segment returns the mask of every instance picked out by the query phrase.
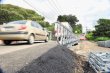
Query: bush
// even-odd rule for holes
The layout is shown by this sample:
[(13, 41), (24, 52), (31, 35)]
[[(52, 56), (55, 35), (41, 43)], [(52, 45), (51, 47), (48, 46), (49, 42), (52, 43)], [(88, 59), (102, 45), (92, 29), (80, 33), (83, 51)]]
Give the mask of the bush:
[(50, 25), (50, 26), (46, 28), (50, 31), (54, 31), (54, 25)]
[(38, 21), (38, 23), (42, 25), (44, 27), (49, 27), (50, 25), (48, 22), (44, 21)]
[(108, 37), (98, 37), (94, 40), (97, 41), (103, 41), (110, 40), (110, 38)]
[(92, 32), (91, 32), (87, 34), (86, 33), (86, 38), (89, 40), (94, 40), (94, 37)]
[(99, 36), (95, 37), (94, 36), (92, 32), (91, 32), (87, 34), (86, 37), (88, 40), (99, 41), (103, 41), (110, 40), (110, 37), (97, 37)]

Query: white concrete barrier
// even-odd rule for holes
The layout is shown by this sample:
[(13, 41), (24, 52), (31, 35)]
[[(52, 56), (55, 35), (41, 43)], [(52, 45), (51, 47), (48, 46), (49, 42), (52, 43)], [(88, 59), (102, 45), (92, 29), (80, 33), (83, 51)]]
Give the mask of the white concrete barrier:
[(110, 47), (110, 40), (109, 40), (105, 42), (105, 47)]
[(110, 40), (106, 41), (99, 41), (97, 42), (99, 46), (103, 47), (107, 47), (110, 48)]

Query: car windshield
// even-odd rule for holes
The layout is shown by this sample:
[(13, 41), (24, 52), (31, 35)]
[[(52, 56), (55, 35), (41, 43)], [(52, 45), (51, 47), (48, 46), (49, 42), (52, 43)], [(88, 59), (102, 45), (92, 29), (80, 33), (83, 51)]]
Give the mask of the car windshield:
[(13, 21), (6, 24), (26, 24), (27, 21), (25, 20), (21, 20), (19, 21)]

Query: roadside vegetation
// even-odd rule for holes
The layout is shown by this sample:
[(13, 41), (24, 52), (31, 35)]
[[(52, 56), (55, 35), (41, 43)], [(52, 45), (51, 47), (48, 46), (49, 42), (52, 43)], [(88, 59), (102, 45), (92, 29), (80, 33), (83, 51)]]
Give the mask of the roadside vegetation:
[(59, 15), (57, 19), (57, 21), (62, 22), (68, 22), (71, 26), (73, 30), (73, 32), (77, 34), (81, 34), (82, 32), (82, 25), (81, 24), (77, 24), (78, 20), (79, 21), (77, 17), (74, 15)]
[(34, 11), (29, 9), (27, 9), (20, 7), (9, 4), (0, 4), (0, 24), (6, 23), (11, 21), (22, 20), (31, 20), (36, 21), (41, 24), (44, 28), (46, 28), (51, 31), (53, 30), (53, 25), (50, 25), (49, 22), (45, 21), (45, 18)]
[(88, 34), (86, 36), (87, 39), (90, 40), (99, 41), (103, 41), (110, 40), (110, 20), (108, 19), (100, 19), (96, 22), (99, 24), (95, 26), (95, 31), (88, 32)]

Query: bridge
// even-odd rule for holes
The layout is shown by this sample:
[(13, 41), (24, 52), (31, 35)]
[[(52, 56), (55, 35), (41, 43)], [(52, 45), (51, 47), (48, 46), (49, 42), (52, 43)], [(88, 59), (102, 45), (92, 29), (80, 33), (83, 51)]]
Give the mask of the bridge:
[(79, 39), (78, 39), (74, 33), (73, 34), (72, 30), (68, 30), (70, 29), (66, 27), (60, 22), (56, 22), (55, 25), (55, 33), (56, 31), (55, 35), (57, 38), (57, 42), (61, 45), (65, 45), (69, 46), (69, 47), (73, 45), (78, 44)]

